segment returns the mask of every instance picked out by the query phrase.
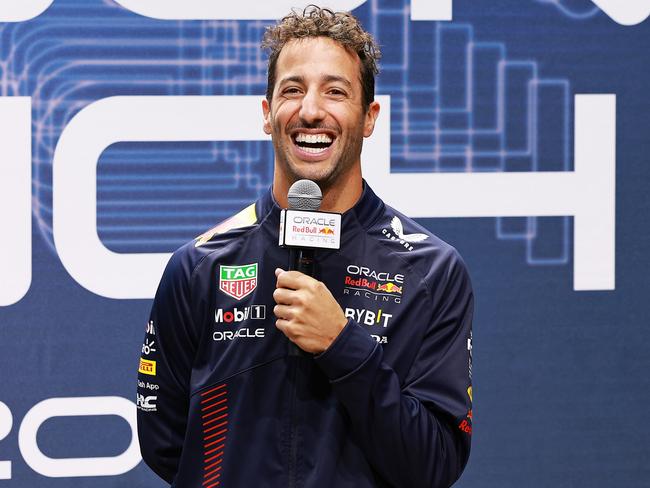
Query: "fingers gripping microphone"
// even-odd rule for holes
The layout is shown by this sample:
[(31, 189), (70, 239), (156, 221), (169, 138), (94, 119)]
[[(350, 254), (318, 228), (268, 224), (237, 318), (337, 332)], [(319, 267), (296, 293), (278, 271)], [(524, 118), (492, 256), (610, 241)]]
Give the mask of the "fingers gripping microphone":
[[(320, 207), (322, 199), (322, 194), (318, 185), (311, 180), (303, 179), (293, 183), (288, 192), (288, 209), (294, 210), (317, 211)], [(290, 248), (290, 257), (289, 270), (294, 270), (313, 277), (315, 276), (314, 248)]]

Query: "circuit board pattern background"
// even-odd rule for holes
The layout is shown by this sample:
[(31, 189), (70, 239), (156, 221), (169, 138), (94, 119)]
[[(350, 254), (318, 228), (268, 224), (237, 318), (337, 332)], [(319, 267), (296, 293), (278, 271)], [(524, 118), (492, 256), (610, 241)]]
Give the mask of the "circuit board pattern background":
[[(474, 488), (625, 487), (649, 486), (650, 470), (645, 447), (650, 444), (650, 426), (644, 421), (650, 400), (648, 304), (650, 221), (650, 137), (650, 68), (650, 20), (633, 27), (621, 26), (596, 9), (591, 0), (455, 0), (453, 22), (411, 22), (408, 0), (369, 0), (354, 11), (378, 38), (385, 52), (377, 92), (392, 96), (392, 171), (413, 173), (485, 171), (571, 171), (573, 166), (573, 97), (581, 93), (611, 93), (617, 96), (616, 251), (616, 290), (578, 293), (571, 288), (571, 218), (471, 219), (420, 219), (420, 223), (458, 248), (470, 270), (476, 297), (473, 337), (473, 439), (471, 459), (457, 486)], [(0, 95), (32, 97), (34, 198), (33, 273), (30, 290), (18, 303), (0, 309), (0, 410), (13, 416), (5, 436), (0, 424), (0, 462), (11, 462), (12, 478), (4, 483), (11, 487), (94, 488), (150, 488), (164, 485), (143, 463), (121, 475), (55, 479), (37, 474), (20, 449), (19, 432), (29, 412), (44, 399), (115, 395), (134, 402), (136, 370), (151, 300), (114, 300), (89, 292), (66, 271), (52, 244), (52, 155), (62, 130), (77, 112), (96, 100), (115, 95), (263, 95), (266, 83), (266, 59), (258, 44), (267, 22), (249, 21), (194, 22), (162, 21), (141, 17), (108, 0), (55, 0), (50, 8), (32, 21), (0, 25)], [(97, 215), (100, 236), (107, 247), (118, 252), (169, 251), (248, 204), (271, 183), (272, 152), (271, 143), (117, 143), (106, 150), (99, 161)], [(130, 444), (132, 431), (122, 419), (111, 415), (52, 418), (38, 430), (38, 446), (52, 458), (118, 455)], [(3, 239), (12, 239), (11, 229), (4, 229)]]
[[(478, 37), (470, 23), (411, 22), (408, 2), (371, 0), (355, 12), (380, 41), (383, 55), (376, 93), (391, 95), (392, 127), (391, 154), (393, 172), (482, 171), (535, 171), (571, 169), (571, 95), (569, 79), (545, 77), (535, 60), (510, 57), (505, 42)], [(159, 21), (134, 15), (113, 2), (58, 0), (47, 12), (29, 23), (2, 26), (2, 95), (32, 95), (34, 111), (34, 193), (36, 221), (47, 242), (52, 243), (51, 164), (56, 141), (68, 121), (83, 107), (100, 98), (116, 95), (263, 95), (266, 83), (266, 55), (258, 48), (266, 23), (261, 21)], [(103, 153), (98, 166), (98, 234), (107, 247), (117, 252), (168, 252), (244, 207), (271, 184), (273, 152), (270, 142), (243, 142), (167, 143), (120, 143)], [(530, 264), (568, 264), (570, 222), (568, 218), (496, 218), (496, 238), (521, 240), (526, 249), (526, 261)]]

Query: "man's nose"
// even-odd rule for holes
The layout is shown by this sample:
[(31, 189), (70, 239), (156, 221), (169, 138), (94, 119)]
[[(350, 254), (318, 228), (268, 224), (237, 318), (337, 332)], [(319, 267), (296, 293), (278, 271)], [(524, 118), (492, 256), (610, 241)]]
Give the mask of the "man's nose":
[(325, 118), (325, 112), (322, 103), (322, 99), (316, 91), (308, 91), (303, 98), (299, 114), (300, 118), (307, 124), (312, 124)]

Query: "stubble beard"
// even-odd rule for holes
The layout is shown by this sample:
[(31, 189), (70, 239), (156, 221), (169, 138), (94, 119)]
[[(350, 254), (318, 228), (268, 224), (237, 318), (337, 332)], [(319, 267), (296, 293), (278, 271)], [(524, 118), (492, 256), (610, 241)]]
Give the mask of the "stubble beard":
[[(273, 142), (275, 154), (275, 163), (281, 166), (285, 174), (289, 180), (290, 185), (299, 180), (304, 179), (308, 179), (316, 182), (324, 193), (337, 184), (341, 182), (354, 166), (359, 159), (361, 151), (363, 139), (363, 135), (360, 129), (358, 134), (353, 134), (348, 143), (343, 149), (337, 160), (330, 162), (328, 167), (323, 168), (319, 171), (315, 171), (312, 165), (317, 165), (321, 163), (304, 163), (307, 167), (303, 170), (291, 161), (290, 156), (290, 152), (291, 148), (285, 146), (282, 140), (278, 137), (273, 137)], [(273, 134), (279, 134), (278, 127), (273, 125)]]

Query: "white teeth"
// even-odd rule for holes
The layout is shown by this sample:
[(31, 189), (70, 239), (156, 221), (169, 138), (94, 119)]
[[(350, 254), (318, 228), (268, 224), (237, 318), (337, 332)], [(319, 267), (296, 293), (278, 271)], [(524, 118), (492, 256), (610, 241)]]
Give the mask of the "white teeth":
[(309, 134), (299, 133), (296, 137), (296, 142), (313, 143), (331, 143), (332, 139), (326, 134)]
[(325, 151), (325, 149), (319, 148), (303, 147), (302, 150), (309, 153), (316, 154), (320, 153)]

